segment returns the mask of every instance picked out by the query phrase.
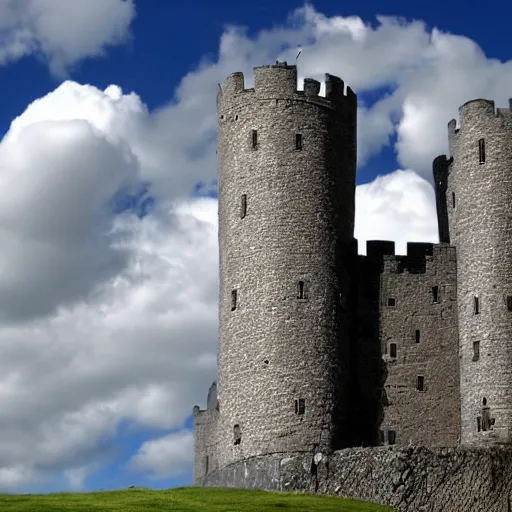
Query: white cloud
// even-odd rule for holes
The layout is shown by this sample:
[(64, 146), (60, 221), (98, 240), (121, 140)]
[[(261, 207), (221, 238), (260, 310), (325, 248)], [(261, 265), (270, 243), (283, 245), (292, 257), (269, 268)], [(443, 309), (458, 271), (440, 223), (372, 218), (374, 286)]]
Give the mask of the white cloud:
[(116, 278), (106, 281), (85, 301), (39, 321), (0, 327), (0, 416), (1, 422), (0, 455), (3, 468), (31, 468), (36, 474), (69, 471), (70, 482), (83, 481), (91, 470), (115, 455), (115, 437), (119, 423), (123, 420), (138, 426), (164, 429), (181, 428), (192, 407), (204, 393), (215, 376), (216, 365), (217, 279), (216, 228), (216, 200), (201, 199), (171, 207), (141, 221), (130, 218), (120, 219), (127, 239), (122, 243), (131, 248), (131, 259)]
[(273, 62), (277, 59), (294, 63), (299, 48), (303, 51), (297, 61), (301, 80), (305, 76), (322, 79), (326, 72), (339, 76), (360, 95), (359, 140), (359, 163), (363, 164), (395, 135), (399, 138), (395, 148), (401, 167), (414, 169), (430, 181), (432, 160), (438, 155), (447, 151), (447, 122), (456, 115), (458, 107), (467, 100), (477, 97), (489, 97), (506, 106), (512, 83), (512, 60), (504, 63), (488, 58), (477, 44), (464, 36), (444, 33), (437, 29), (429, 31), (423, 22), (383, 16), (378, 16), (374, 26), (357, 17), (326, 16), (309, 5), (294, 11), (285, 24), (261, 32), (252, 38), (240, 27), (228, 27), (221, 38), (218, 62), (204, 64), (198, 70), (187, 75), (178, 90), (180, 101), (179, 109), (199, 91), (203, 97), (199, 100), (205, 112), (213, 113), (216, 83), (235, 70), (245, 72), (247, 86), (252, 86), (252, 67)]
[(138, 451), (129, 461), (128, 468), (133, 471), (149, 473), (151, 477), (162, 479), (180, 475), (191, 471), (193, 460), (193, 451), (194, 439), (191, 431), (182, 431), (171, 434), (144, 442)]
[[(487, 60), (477, 46), (466, 38), (427, 31), (423, 23), (381, 18), (374, 28), (357, 18), (327, 17), (309, 7), (297, 10), (286, 24), (250, 37), (240, 28), (228, 27), (221, 38), (218, 62), (206, 61), (182, 79), (168, 105), (150, 113), (136, 93), (124, 94), (116, 85), (101, 91), (93, 86), (67, 82), (31, 105), (15, 120), (0, 146), (0, 244), (0, 449), (0, 488), (10, 490), (52, 474), (63, 474), (78, 489), (97, 466), (116, 457), (116, 433), (120, 423), (180, 432), (146, 442), (134, 457), (129, 468), (163, 477), (191, 467), (192, 448), (190, 433), (181, 429), (194, 404), (203, 404), (216, 371), (217, 309), (217, 201), (188, 197), (199, 180), (208, 188), (216, 177), (215, 144), (217, 83), (233, 71), (245, 71), (248, 87), (252, 82), (252, 67), (285, 58), (293, 62), (298, 46), (303, 49), (299, 62), (300, 75), (337, 74), (367, 99), (360, 110), (360, 161), (366, 160), (396, 135), (398, 156), (403, 168), (358, 188), (356, 234), (363, 249), (366, 239), (395, 239), (398, 252), (404, 253), (406, 241), (436, 241), (434, 196), (429, 182), (431, 159), (446, 149), (446, 123), (459, 104), (475, 95), (498, 98), (512, 84), (510, 64)], [(114, 216), (109, 205), (112, 196), (146, 182), (158, 200), (155, 209), (142, 220), (129, 213)], [(18, 26), (16, 4), (0, 1), (5, 27)]]
[(129, 26), (135, 15), (135, 0), (0, 0), (0, 65), (13, 61), (30, 54), (35, 54), (47, 61), (53, 73), (63, 75), (74, 64), (85, 58), (103, 55), (107, 47), (125, 42), (129, 35)]
[(179, 169), (152, 155), (150, 142), (139, 137), (155, 120), (135, 94), (125, 95), (114, 85), (104, 91), (67, 81), (51, 93), (30, 105), (14, 122), (0, 145), (0, 190), (4, 191), (0, 207), (0, 298), (3, 320), (0, 324), (0, 464), (0, 488), (10, 490), (62, 470), (73, 488), (80, 488), (91, 471), (116, 454), (114, 438), (121, 421), (152, 428), (179, 428), (216, 375), (217, 279), (217, 201), (210, 199), (187, 199), (196, 177), (186, 177), (187, 186), (166, 188), (153, 212), (141, 220), (131, 213), (112, 214), (111, 197), (147, 180), (155, 170), (154, 185), (159, 186), (158, 175), (179, 181)]
[(85, 485), (85, 481), (87, 477), (91, 472), (92, 468), (86, 466), (84, 467), (79, 467), (66, 470), (64, 473), (65, 478), (68, 480), (70, 487), (74, 490), (83, 490)]
[(358, 186), (356, 192), (356, 223), (355, 236), (359, 242), (359, 250), (360, 254), (366, 254), (365, 245), (366, 240), (395, 240), (395, 254), (406, 254), (406, 242), (438, 242), (435, 200), (433, 188), (426, 180), (411, 170), (398, 170), (389, 174), (378, 177), (370, 183)]
[[(17, 318), (49, 313), (59, 306), (84, 297), (100, 282), (116, 275), (126, 265), (129, 255), (121, 248), (115, 246), (114, 218), (110, 211), (109, 203), (116, 192), (133, 187), (140, 179), (140, 164), (127, 143), (114, 135), (114, 128), (96, 119), (90, 93), (86, 116), (70, 111), (66, 120), (53, 109), (59, 96), (63, 97), (61, 108), (66, 108), (66, 95), (77, 85), (66, 82), (47, 97), (27, 109), (27, 113), (14, 121), (12, 127), (0, 145), (0, 188), (3, 192), (0, 208), (0, 227), (3, 249), (0, 255), (0, 288), (3, 292), (0, 301), (0, 310), (4, 319)], [(112, 136), (105, 136), (107, 130)]]
[(36, 484), (42, 481), (41, 480), (40, 475), (38, 475), (29, 467), (22, 465), (13, 465), (9, 467), (0, 467), (0, 488), (5, 489), (14, 489), (26, 484)]

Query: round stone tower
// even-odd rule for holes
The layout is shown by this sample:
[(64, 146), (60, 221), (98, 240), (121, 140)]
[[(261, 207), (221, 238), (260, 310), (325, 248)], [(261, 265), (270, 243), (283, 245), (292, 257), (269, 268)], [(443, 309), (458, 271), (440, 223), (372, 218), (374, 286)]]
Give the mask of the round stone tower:
[(456, 121), (452, 120), (448, 125), (450, 146), (453, 161), (446, 160), (446, 206), (449, 225), (449, 240), (457, 249), (457, 290), (460, 356), (461, 394), (461, 444), (468, 445), (510, 444), (512, 440), (512, 114), (510, 108), (496, 110), (493, 101), (478, 99), (464, 104), (460, 109), (460, 129), (456, 129)]
[(297, 67), (278, 63), (254, 69), (254, 88), (245, 89), (243, 73), (234, 73), (226, 79), (218, 94), (219, 222), (220, 267), (220, 339), (218, 368), (219, 432), (219, 465), (263, 454), (290, 452), (327, 452), (346, 445), (346, 426), (348, 376), (343, 365), (348, 343), (345, 322), (349, 277), (345, 262), (353, 249), (356, 155), (356, 97), (339, 78), (326, 75), (326, 97), (319, 96), (320, 82), (306, 78), (303, 91), (297, 91)]

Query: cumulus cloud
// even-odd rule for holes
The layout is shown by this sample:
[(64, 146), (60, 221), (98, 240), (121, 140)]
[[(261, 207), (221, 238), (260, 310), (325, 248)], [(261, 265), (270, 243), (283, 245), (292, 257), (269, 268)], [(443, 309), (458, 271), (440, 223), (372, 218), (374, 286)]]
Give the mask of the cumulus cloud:
[(273, 62), (277, 59), (294, 63), (298, 50), (302, 50), (297, 62), (301, 81), (306, 76), (322, 80), (326, 72), (339, 76), (360, 95), (358, 164), (364, 165), (371, 156), (377, 154), (392, 138), (397, 137), (395, 148), (400, 166), (414, 170), (430, 181), (432, 160), (438, 155), (447, 151), (447, 122), (457, 115), (457, 109), (464, 102), (477, 97), (489, 97), (506, 106), (512, 83), (512, 61), (502, 63), (494, 59), (488, 59), (476, 43), (465, 36), (446, 33), (434, 28), (430, 32), (423, 21), (410, 21), (395, 17), (377, 16), (376, 23), (367, 23), (358, 17), (326, 16), (308, 4), (292, 12), (285, 23), (251, 36), (241, 27), (227, 27), (220, 41), (218, 61), (205, 63), (184, 78), (178, 91), (179, 97), (192, 103), (193, 92), (202, 91), (199, 101), (207, 112), (206, 102), (212, 112), (216, 83), (235, 70), (245, 72), (247, 86), (252, 86), (252, 67)]
[(81, 488), (90, 472), (116, 454), (115, 437), (120, 422), (151, 428), (179, 429), (216, 374), (217, 279), (217, 200), (189, 197), (195, 178), (190, 176), (188, 187), (168, 187), (151, 213), (142, 219), (130, 211), (115, 215), (112, 199), (143, 185), (158, 167), (153, 186), (167, 173), (179, 178), (179, 170), (152, 156), (148, 143), (139, 137), (155, 120), (136, 94), (124, 94), (116, 85), (103, 90), (67, 81), (51, 93), (30, 105), (13, 123), (0, 145), (0, 181), (4, 194), (0, 214), (0, 236), (3, 248), (0, 258), (0, 288), (2, 319), (0, 330), (0, 489), (10, 490), (62, 471), (73, 488)]
[(365, 242), (369, 240), (395, 240), (395, 253), (400, 254), (406, 254), (406, 242), (420, 241), (425, 242), (438, 242), (435, 199), (432, 186), (423, 178), (413, 171), (409, 170), (398, 170), (386, 175), (380, 176), (370, 183), (358, 186), (356, 192), (356, 223), (355, 236), (359, 242), (359, 252), (366, 255)]
[[(282, 59), (294, 60), (297, 48), (304, 49), (299, 60), (299, 75), (321, 78), (325, 72), (339, 75), (361, 95), (359, 145), (361, 164), (397, 137), (398, 170), (357, 188), (356, 234), (363, 250), (366, 239), (392, 239), (403, 254), (406, 241), (436, 241), (435, 204), (430, 179), (431, 159), (445, 150), (446, 123), (462, 102), (476, 95), (499, 99), (511, 83), (510, 64), (487, 60), (477, 45), (464, 37), (428, 31), (423, 23), (379, 17), (375, 27), (356, 17), (326, 17), (309, 5), (295, 11), (284, 24), (251, 36), (239, 27), (227, 27), (220, 40), (218, 59), (204, 61), (178, 84), (168, 104), (150, 113), (137, 93), (126, 94), (115, 84), (102, 91), (93, 86), (67, 82), (31, 105), (13, 123), (0, 145), (0, 242), (0, 489), (12, 490), (50, 475), (64, 475), (73, 487), (81, 488), (92, 471), (117, 456), (116, 436), (120, 423), (174, 432), (145, 442), (132, 459), (128, 468), (162, 478), (189, 469), (192, 455), (191, 433), (182, 429), (193, 404), (205, 404), (206, 392), (216, 373), (217, 284), (217, 200), (189, 197), (199, 181), (207, 191), (216, 178), (215, 145), (217, 84), (233, 71), (245, 71), (248, 87), (252, 83), (252, 67)], [(115, 214), (114, 199), (128, 192), (135, 194), (143, 187), (158, 201), (144, 219), (129, 211)], [(0, 1), (6, 33), (19, 26), (17, 2)], [(71, 62), (95, 51), (84, 45), (60, 62)], [(35, 40), (30, 29), (26, 41), (19, 32), (19, 55), (23, 55), (25, 42)], [(124, 3), (123, 9), (133, 9), (132, 3), (107, 0), (105, 9)], [(96, 38), (100, 47), (115, 37)], [(40, 2), (25, 0), (27, 8)]]
[(147, 473), (153, 478), (157, 478), (162, 479), (180, 475), (191, 471), (193, 460), (193, 452), (194, 440), (192, 432), (185, 430), (144, 442), (138, 451), (131, 459), (128, 465), (129, 470)]
[(115, 436), (121, 420), (145, 427), (169, 429), (181, 428), (193, 405), (205, 392), (215, 375), (215, 351), (217, 311), (216, 201), (211, 198), (182, 203), (143, 219), (124, 218), (122, 228), (127, 235), (122, 243), (131, 248), (131, 260), (116, 278), (106, 281), (88, 299), (73, 307), (65, 308), (41, 321), (0, 327), (0, 410), (1, 424), (0, 455), (4, 469), (11, 468), (4, 482), (0, 471), (0, 488), (13, 488), (12, 472), (19, 466), (37, 471), (52, 472), (81, 468), (68, 474), (76, 484), (78, 476), (83, 480), (94, 463), (105, 462), (116, 453)]
[(129, 95), (120, 105), (112, 87), (105, 92), (67, 82), (46, 97), (30, 105), (24, 114), (13, 121), (10, 129), (0, 145), (0, 188), (4, 191), (0, 209), (0, 230), (3, 248), (0, 260), (1, 317), (5, 320), (25, 318), (54, 312), (59, 306), (72, 304), (75, 299), (83, 299), (97, 284), (117, 275), (126, 266), (129, 254), (115, 242), (121, 231), (114, 231), (114, 219), (110, 203), (116, 192), (133, 189), (140, 181), (140, 162), (122, 135), (116, 133), (112, 118), (118, 124), (129, 109), (137, 116), (144, 108)]
[(35, 0), (0, 0), (0, 65), (13, 61), (30, 54), (34, 54), (46, 60), (54, 74), (62, 75), (74, 64), (85, 58), (103, 55), (107, 47), (125, 42), (129, 35), (129, 27), (135, 15), (134, 0)]

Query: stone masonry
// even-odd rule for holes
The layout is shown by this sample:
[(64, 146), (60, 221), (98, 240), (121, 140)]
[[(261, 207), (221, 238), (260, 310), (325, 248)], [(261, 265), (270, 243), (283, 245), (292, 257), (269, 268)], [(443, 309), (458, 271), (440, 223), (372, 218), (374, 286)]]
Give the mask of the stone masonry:
[[(450, 150), (453, 160), (448, 167), (447, 178), (448, 215), (451, 242), (456, 246), (458, 262), (457, 295), (460, 347), (462, 443), (467, 445), (508, 444), (512, 443), (512, 249), (512, 217), (510, 206), (512, 199), (512, 113), (510, 108), (495, 110), (494, 103), (486, 100), (474, 100), (460, 107), (460, 129), (456, 129), (455, 119), (449, 125)], [(482, 431), (484, 405), (489, 408), (487, 414), (494, 423), (493, 428)]]
[(195, 407), (195, 484), (338, 493), (398, 506), (396, 510), (509, 511), (512, 474), (512, 370), (512, 213), (512, 108), (495, 110), (493, 101), (475, 100), (460, 107), (460, 130), (454, 121), (449, 122), (450, 159), (443, 155), (434, 159), (433, 168), (440, 244), (408, 243), (407, 255), (395, 255), (394, 242), (368, 241), (366, 256), (359, 256), (354, 236), (357, 96), (339, 78), (326, 74), (325, 95), (320, 95), (320, 82), (306, 77), (303, 90), (297, 89), (297, 68), (284, 63), (254, 68), (254, 88), (246, 88), (243, 73), (230, 74), (218, 91), (219, 229), (220, 275), (218, 381), (209, 390), (206, 410)]
[[(298, 92), (295, 66), (269, 66), (255, 69), (254, 89), (244, 89), (244, 76), (235, 74), (228, 78), (218, 96), (218, 117), (220, 286), (220, 319), (218, 396), (221, 409), (219, 434), (221, 445), (227, 447), (217, 455), (220, 465), (249, 457), (282, 451), (319, 450), (347, 446), (348, 372), (345, 368), (348, 345), (347, 318), (341, 302), (347, 293), (349, 270), (346, 265), (344, 246), (353, 239), (354, 218), (356, 101), (354, 94), (343, 95), (343, 82), (333, 77), (328, 81), (328, 98), (318, 97), (319, 82), (308, 81), (304, 92)], [(241, 442), (235, 444), (236, 435), (241, 437)], [(307, 414), (298, 410), (304, 406)]]
[(197, 484), (208, 487), (228, 487), (271, 490), (276, 491), (320, 493), (354, 498), (389, 506), (398, 512), (510, 512), (512, 501), (512, 451), (508, 448), (476, 448), (454, 447), (450, 448), (400, 447), (349, 448), (324, 457), (318, 454), (314, 462), (306, 454), (270, 455), (237, 462), (210, 473)]

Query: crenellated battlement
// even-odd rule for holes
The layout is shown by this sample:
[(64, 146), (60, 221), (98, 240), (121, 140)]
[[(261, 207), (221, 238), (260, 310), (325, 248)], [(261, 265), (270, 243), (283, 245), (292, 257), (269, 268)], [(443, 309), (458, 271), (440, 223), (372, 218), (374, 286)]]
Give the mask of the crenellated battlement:
[(450, 138), (456, 137), (460, 130), (464, 130), (465, 126), (473, 126), (479, 124), (493, 123), (497, 120), (506, 120), (512, 123), (512, 97), (509, 101), (509, 106), (504, 108), (495, 108), (495, 101), (479, 98), (468, 101), (459, 107), (459, 112), (460, 128), (457, 128), (457, 123), (456, 119), (450, 120), (448, 124), (448, 133)]
[(430, 266), (434, 264), (438, 260), (446, 257), (446, 251), (450, 253), (450, 258), (455, 258), (455, 248), (447, 244), (437, 244), (421, 242), (407, 242), (407, 255), (395, 255), (395, 244), (393, 241), (369, 240), (366, 245), (367, 249), (367, 254), (365, 258), (383, 261), (382, 273), (411, 273), (415, 274), (427, 272)]
[(350, 87), (345, 88), (344, 80), (329, 74), (325, 74), (325, 96), (320, 95), (321, 84), (318, 80), (311, 78), (305, 78), (303, 91), (297, 88), (297, 66), (278, 62), (273, 65), (268, 65), (254, 68), (254, 88), (245, 88), (245, 78), (242, 72), (233, 73), (226, 78), (219, 90), (217, 102), (220, 111), (224, 104), (241, 103), (253, 99), (287, 99), (311, 102), (333, 108), (349, 105), (355, 109), (357, 105), (357, 97)]
[(366, 251), (367, 257), (373, 258), (388, 255), (395, 256), (395, 241), (373, 240), (368, 240), (366, 243)]
[(366, 243), (366, 248), (367, 256), (370, 257), (396, 256), (400, 258), (407, 257), (417, 257), (432, 256), (434, 251), (435, 244), (427, 242), (407, 242), (407, 251), (406, 255), (395, 255), (395, 241), (375, 240), (368, 240)]

